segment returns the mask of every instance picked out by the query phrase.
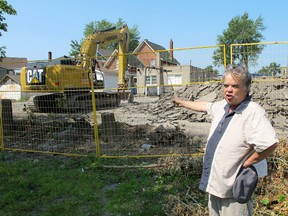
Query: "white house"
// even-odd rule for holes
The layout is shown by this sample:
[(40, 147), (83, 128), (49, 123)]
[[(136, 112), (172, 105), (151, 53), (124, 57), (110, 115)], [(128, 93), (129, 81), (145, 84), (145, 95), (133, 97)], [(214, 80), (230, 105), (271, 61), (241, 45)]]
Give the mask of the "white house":
[(0, 81), (0, 99), (4, 99), (19, 100), (21, 99), (21, 93), (20, 76), (18, 75), (12, 75), (6, 74)]

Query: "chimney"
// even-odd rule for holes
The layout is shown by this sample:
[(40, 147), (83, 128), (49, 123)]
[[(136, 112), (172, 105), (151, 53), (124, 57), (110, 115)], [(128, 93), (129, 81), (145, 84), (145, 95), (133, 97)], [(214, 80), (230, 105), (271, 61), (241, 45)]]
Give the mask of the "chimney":
[(170, 59), (173, 59), (173, 41), (171, 38), (170, 43), (170, 57), (169, 55)]
[(48, 53), (48, 61), (51, 61), (52, 59), (52, 52), (50, 50)]

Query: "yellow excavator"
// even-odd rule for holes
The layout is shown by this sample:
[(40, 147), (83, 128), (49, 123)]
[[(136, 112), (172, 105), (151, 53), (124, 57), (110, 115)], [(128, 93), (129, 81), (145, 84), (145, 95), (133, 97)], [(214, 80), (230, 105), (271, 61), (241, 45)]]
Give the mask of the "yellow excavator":
[[(27, 105), (29, 109), (35, 112), (51, 112), (60, 110), (65, 111), (69, 111), (86, 110), (92, 107), (92, 93), (96, 89), (95, 93), (96, 105), (99, 108), (119, 106), (120, 100), (119, 94), (128, 88), (128, 81), (125, 75), (127, 67), (127, 56), (129, 41), (129, 32), (127, 24), (118, 29), (113, 28), (91, 34), (85, 39), (81, 46), (80, 57), (75, 59), (65, 57), (52, 60), (51, 53), (49, 54), (48, 61), (29, 62), (26, 67), (21, 68), (20, 79), (22, 91), (31, 95), (28, 101)], [(103, 46), (114, 42), (119, 42), (118, 62), (119, 66), (118, 75), (118, 91), (111, 92), (99, 91), (99, 89), (104, 89), (104, 79), (101, 71), (97, 70), (97, 60), (96, 51)]]

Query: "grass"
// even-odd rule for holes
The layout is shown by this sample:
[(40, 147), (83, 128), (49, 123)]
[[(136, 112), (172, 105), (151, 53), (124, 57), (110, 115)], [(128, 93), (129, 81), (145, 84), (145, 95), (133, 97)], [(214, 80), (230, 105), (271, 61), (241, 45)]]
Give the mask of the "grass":
[[(163, 215), (176, 216), (197, 215), (201, 216), (208, 215), (207, 204), (207, 195), (198, 189), (198, 184), (202, 167), (202, 158), (194, 158), (168, 157), (159, 159), (155, 161), (146, 161), (134, 159), (104, 159), (98, 160), (94, 157), (69, 157), (3, 152), (0, 158), (0, 215), (10, 216), (40, 215), (91, 216), (120, 216), (125, 215), (150, 216)], [(288, 215), (288, 195), (287, 190), (288, 180), (288, 149), (287, 142), (281, 142), (275, 153), (269, 159), (269, 176), (259, 181), (254, 197), (254, 215), (276, 215), (281, 216)], [(152, 164), (150, 163), (165, 164), (165, 168), (135, 168), (143, 165)]]
[(186, 185), (196, 184), (194, 178), (189, 178), (173, 173), (140, 168), (129, 169), (104, 168), (103, 164), (123, 165), (129, 163), (137, 164), (143, 162), (137, 161), (125, 161), (125, 159), (105, 160), (97, 161), (95, 157), (79, 158), (66, 158), (58, 156), (40, 156), (38, 157), (26, 155), (19, 158), (16, 154), (7, 156), (7, 152), (3, 152), (0, 164), (0, 189), (1, 193), (0, 200), (0, 215), (67, 215), (158, 215), (165, 215), (165, 205), (170, 194), (176, 194), (180, 191), (186, 190)]

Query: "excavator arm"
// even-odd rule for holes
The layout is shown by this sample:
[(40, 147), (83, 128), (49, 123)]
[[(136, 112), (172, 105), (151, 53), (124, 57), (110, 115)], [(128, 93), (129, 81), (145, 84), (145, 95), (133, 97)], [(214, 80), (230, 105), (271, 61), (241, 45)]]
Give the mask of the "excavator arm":
[[(50, 56), (48, 62), (42, 61), (28, 63), (27, 66), (21, 69), (21, 86), (22, 90), (32, 94), (26, 105), (33, 111), (48, 112), (62, 110), (68, 111), (85, 110), (97, 106), (98, 108), (105, 107), (112, 107), (119, 106), (121, 95), (120, 89), (126, 90), (128, 86), (125, 77), (125, 73), (127, 66), (127, 56), (129, 40), (129, 34), (128, 27), (125, 25), (119, 29), (109, 29), (105, 31), (97, 32), (88, 36), (82, 44), (81, 49), (81, 56), (75, 65), (75, 60), (70, 60), (65, 58), (52, 59)], [(119, 54), (118, 92), (111, 92), (99, 91), (92, 98), (91, 88), (95, 82), (93, 92), (94, 89), (104, 89), (103, 81), (97, 79), (97, 72), (93, 70), (97, 49), (113, 42), (119, 42)], [(89, 72), (95, 73), (96, 81), (91, 82)], [(97, 98), (97, 103), (91, 102)]]
[(108, 44), (115, 42), (119, 42), (119, 50), (118, 52), (119, 56), (118, 63), (119, 61), (118, 82), (118, 88), (121, 89), (127, 88), (127, 83), (125, 80), (125, 72), (127, 68), (127, 57), (126, 53), (128, 52), (129, 44), (129, 30), (126, 24), (119, 29), (116, 30), (115, 28), (97, 32), (88, 36), (84, 41), (81, 47), (81, 66), (87, 71), (89, 71), (91, 66), (91, 61), (96, 58), (96, 54), (97, 46), (101, 47)]

